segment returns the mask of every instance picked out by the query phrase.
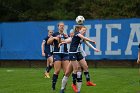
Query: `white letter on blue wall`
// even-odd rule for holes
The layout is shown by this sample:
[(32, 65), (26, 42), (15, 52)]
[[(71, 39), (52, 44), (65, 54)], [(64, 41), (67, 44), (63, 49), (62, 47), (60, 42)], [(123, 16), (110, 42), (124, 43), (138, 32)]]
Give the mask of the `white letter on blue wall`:
[[(121, 49), (116, 50), (112, 50), (112, 42), (117, 43), (118, 43), (118, 36), (116, 36), (112, 37), (112, 28), (114, 28), (120, 30), (121, 30), (121, 24), (108, 24), (106, 25), (107, 31), (107, 50), (105, 52), (106, 55), (121, 55)], [(117, 44), (116, 46), (118, 46)]]
[[(100, 47), (101, 42), (100, 44), (101, 40), (100, 42), (101, 36), (101, 34), (102, 24), (96, 24), (95, 26), (96, 32), (92, 31), (95, 33), (96, 33), (96, 37), (95, 37), (92, 39), (96, 41), (96, 48), (100, 50), (101, 50)], [(93, 54), (97, 55), (101, 55), (103, 53), (101, 52), (96, 52)]]
[(55, 26), (51, 25), (52, 26), (48, 26), (48, 30), (53, 30), (54, 32)]
[[(93, 37), (90, 37), (90, 34), (91, 25), (84, 25), (87, 27), (86, 36), (87, 37), (89, 37), (91, 39), (93, 39)], [(87, 55), (91, 55), (89, 49), (89, 47), (85, 45), (85, 51)]]
[[(140, 24), (136, 23), (137, 24), (130, 24), (131, 31), (130, 34), (127, 46), (125, 53), (125, 55), (132, 55), (132, 50), (131, 49), (133, 45), (138, 45), (138, 43), (139, 41), (140, 43)], [(138, 42), (134, 42), (133, 42), (135, 34), (136, 34), (138, 40)]]
[(65, 25), (64, 32), (65, 34), (69, 34), (68, 27), (68, 25)]

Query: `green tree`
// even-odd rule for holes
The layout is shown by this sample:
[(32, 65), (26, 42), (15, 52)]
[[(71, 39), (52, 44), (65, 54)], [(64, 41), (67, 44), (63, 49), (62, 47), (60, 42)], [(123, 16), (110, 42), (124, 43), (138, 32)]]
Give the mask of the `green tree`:
[(140, 0), (0, 0), (0, 20), (1, 22), (6, 21), (31, 21), (50, 20), (72, 20), (76, 18), (76, 16), (81, 15), (82, 15), (87, 19), (101, 19), (128, 18), (133, 18), (140, 17)]

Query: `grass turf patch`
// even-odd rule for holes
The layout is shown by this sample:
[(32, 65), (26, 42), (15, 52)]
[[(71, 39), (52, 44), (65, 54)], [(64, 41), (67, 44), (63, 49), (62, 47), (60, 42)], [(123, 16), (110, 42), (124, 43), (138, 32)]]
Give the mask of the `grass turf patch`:
[[(59, 76), (55, 91), (52, 91), (51, 87), (51, 83), (52, 79), (51, 78), (49, 79), (44, 78), (44, 72), (45, 68), (0, 68), (0, 93), (59, 93), (61, 85), (61, 81), (63, 76), (63, 72), (62, 70)], [(81, 93), (140, 93), (140, 73), (139, 73), (137, 68), (93, 68), (95, 69), (91, 68), (89, 69), (91, 80), (97, 84), (97, 86), (93, 87), (86, 86), (86, 82), (84, 74), (83, 76), (83, 83), (81, 91)], [(74, 93), (71, 87), (72, 80), (71, 75), (70, 77), (67, 84), (66, 93)], [(50, 74), (52, 78), (53, 71), (53, 69)]]

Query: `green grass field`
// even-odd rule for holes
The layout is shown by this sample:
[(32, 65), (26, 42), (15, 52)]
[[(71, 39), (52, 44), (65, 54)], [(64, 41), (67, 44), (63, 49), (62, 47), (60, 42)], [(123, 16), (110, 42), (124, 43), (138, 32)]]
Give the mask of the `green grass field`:
[[(56, 91), (53, 92), (51, 88), (51, 79), (45, 79), (43, 75), (44, 71), (44, 68), (0, 68), (0, 93), (59, 93), (61, 84), (62, 76), (62, 70), (56, 86)], [(83, 83), (81, 93), (140, 93), (140, 73), (138, 72), (138, 68), (96, 68), (97, 69), (89, 69), (91, 78), (92, 82), (93, 81), (98, 85), (94, 87), (89, 87), (85, 85), (85, 78), (83, 75)], [(67, 86), (65, 93), (74, 93), (71, 87), (71, 83), (72, 79), (70, 76)], [(52, 69), (51, 74), (52, 76), (53, 71)]]

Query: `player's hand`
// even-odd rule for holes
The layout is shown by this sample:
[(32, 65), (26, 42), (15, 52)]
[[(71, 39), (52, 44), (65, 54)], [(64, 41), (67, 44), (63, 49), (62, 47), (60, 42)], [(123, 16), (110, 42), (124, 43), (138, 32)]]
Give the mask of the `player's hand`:
[(91, 41), (95, 44), (97, 43), (95, 41)]
[(55, 37), (52, 37), (56, 40), (59, 41), (60, 37), (59, 39), (59, 36)]
[(65, 42), (62, 42), (58, 44), (58, 48), (63, 44), (65, 44)]
[(64, 34), (64, 37), (68, 38), (68, 35), (66, 34)]
[(42, 56), (45, 56), (45, 53), (43, 51)]
[(59, 43), (58, 46), (58, 48), (63, 44), (61, 43)]
[(137, 64), (140, 64), (140, 59), (138, 59), (137, 62)]
[(96, 52), (100, 52), (100, 50), (96, 48), (94, 49)]

